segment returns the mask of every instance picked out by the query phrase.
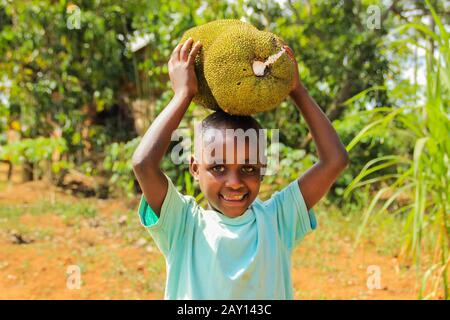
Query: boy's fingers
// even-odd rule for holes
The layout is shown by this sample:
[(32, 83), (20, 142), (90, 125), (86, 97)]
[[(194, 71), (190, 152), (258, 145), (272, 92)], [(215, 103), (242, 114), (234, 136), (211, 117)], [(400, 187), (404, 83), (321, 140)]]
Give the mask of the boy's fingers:
[(175, 61), (179, 60), (180, 51), (182, 44), (183, 43), (181, 43), (177, 45), (173, 51), (171, 56), (171, 60)]
[(188, 61), (189, 64), (193, 64), (195, 61), (196, 56), (201, 49), (202, 45), (198, 40), (189, 54)]
[(183, 45), (180, 52), (180, 60), (185, 61), (187, 60), (188, 56), (189, 48), (190, 50), (193, 41), (192, 38), (189, 38)]

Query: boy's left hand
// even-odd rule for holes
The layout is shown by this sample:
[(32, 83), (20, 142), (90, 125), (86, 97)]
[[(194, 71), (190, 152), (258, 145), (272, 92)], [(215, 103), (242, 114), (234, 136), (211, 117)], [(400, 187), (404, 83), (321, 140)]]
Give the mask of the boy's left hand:
[(294, 74), (292, 87), (290, 92), (290, 96), (291, 95), (298, 91), (301, 87), (302, 86), (301, 83), (298, 70), (298, 64), (295, 57), (294, 53), (292, 49), (286, 45), (284, 47), (288, 55), (292, 60), (294, 63)]

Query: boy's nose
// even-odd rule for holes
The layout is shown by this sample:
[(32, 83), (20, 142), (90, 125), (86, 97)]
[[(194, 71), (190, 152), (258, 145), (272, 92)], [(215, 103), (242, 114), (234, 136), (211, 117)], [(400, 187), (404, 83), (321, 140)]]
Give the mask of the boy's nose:
[(234, 189), (236, 190), (241, 188), (244, 186), (240, 178), (238, 173), (230, 172), (226, 180), (225, 186), (231, 188), (229, 189)]

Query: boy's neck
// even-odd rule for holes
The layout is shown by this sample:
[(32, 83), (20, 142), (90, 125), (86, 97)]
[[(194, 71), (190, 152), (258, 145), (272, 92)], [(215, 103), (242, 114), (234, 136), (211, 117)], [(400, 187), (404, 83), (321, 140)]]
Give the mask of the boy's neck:
[[(208, 210), (212, 210), (217, 212), (220, 213), (220, 214), (225, 216), (228, 217), (228, 216), (223, 213), (217, 209), (216, 209), (211, 205), (209, 201), (207, 203), (207, 208)], [(242, 212), (241, 216), (243, 214)]]
[(223, 215), (223, 213), (216, 209), (211, 205), (209, 201), (208, 201), (207, 205), (207, 209), (210, 210), (216, 211), (217, 212)]

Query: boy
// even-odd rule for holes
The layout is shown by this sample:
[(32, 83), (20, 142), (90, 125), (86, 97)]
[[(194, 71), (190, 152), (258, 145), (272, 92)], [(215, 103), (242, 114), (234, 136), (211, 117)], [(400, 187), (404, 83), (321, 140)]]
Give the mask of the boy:
[[(251, 148), (247, 143), (243, 153), (235, 148), (230, 151), (224, 146), (231, 141), (221, 134), (214, 140), (215, 150), (223, 150), (227, 161), (207, 160), (212, 156), (201, 154), (191, 158), (190, 170), (208, 201), (208, 210), (197, 205), (192, 197), (181, 195), (170, 180), (160, 169), (160, 163), (169, 145), (172, 132), (177, 128), (193, 97), (198, 89), (194, 66), (195, 58), (202, 45), (189, 39), (184, 43), (180, 43), (174, 50), (169, 61), (169, 74), (175, 94), (171, 101), (150, 126), (133, 156), (133, 169), (143, 192), (139, 212), (142, 224), (148, 229), (166, 259), (167, 275), (165, 299), (294, 299), (290, 271), (291, 254), (295, 245), (316, 226), (314, 213), (311, 208), (322, 198), (348, 163), (348, 155), (328, 119), (301, 84), (297, 70), (290, 95), (307, 122), (318, 151), (319, 161), (303, 175), (265, 202), (256, 198), (260, 187), (263, 165), (261, 159), (254, 163), (249, 163)], [(251, 117), (241, 117), (228, 115), (223, 112), (216, 112), (205, 119), (202, 124), (203, 129), (213, 128), (222, 132), (231, 129), (260, 129), (259, 124)], [(286, 46), (286, 51), (295, 62), (292, 50)], [(228, 161), (228, 156), (233, 156), (232, 161)]]

